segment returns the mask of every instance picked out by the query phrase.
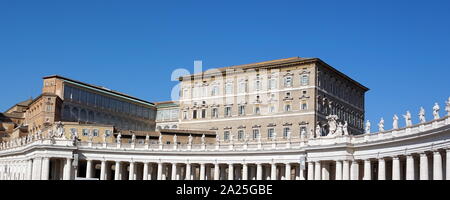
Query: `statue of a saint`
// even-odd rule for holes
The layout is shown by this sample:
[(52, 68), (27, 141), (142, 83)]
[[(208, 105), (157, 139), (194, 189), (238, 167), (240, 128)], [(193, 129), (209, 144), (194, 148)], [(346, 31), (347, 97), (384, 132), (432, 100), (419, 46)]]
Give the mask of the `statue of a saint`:
[(116, 139), (117, 144), (121, 144), (121, 136), (122, 138), (120, 131)]
[[(191, 145), (192, 145), (193, 139), (192, 135), (190, 134), (188, 137), (188, 144)], [(217, 140), (217, 136), (216, 134), (216, 138)]]
[(366, 134), (370, 134), (371, 130), (371, 124), (369, 120), (367, 120), (365, 128), (365, 132)]
[(382, 117), (378, 125), (379, 129), (379, 132), (384, 132), (385, 131), (384, 126), (385, 121), (384, 120)]
[(147, 133), (145, 140), (145, 144), (149, 144), (150, 143), (150, 139), (148, 134)]
[(450, 96), (447, 102), (446, 100), (446, 109), (445, 109), (447, 113), (447, 116), (450, 116)]
[(337, 126), (337, 129), (335, 133), (335, 136), (342, 136), (343, 134), (343, 126), (342, 122), (339, 122)]
[(410, 111), (407, 111), (406, 115), (404, 115), (405, 120), (406, 124), (407, 127), (412, 126), (412, 122), (411, 115)]
[(433, 112), (434, 120), (436, 120), (440, 118), (439, 111), (440, 111), (440, 107), (438, 103), (435, 103), (435, 104), (433, 108)]
[(133, 132), (131, 140), (132, 144), (135, 144), (136, 142), (136, 137), (134, 133)]
[(177, 143), (177, 136), (176, 133), (173, 137), (173, 142), (175, 146)]
[(316, 127), (315, 133), (315, 137), (317, 138), (321, 137), (321, 128), (319, 122)]
[(160, 132), (159, 140), (159, 144), (162, 145), (162, 134)]
[(422, 107), (421, 106), (419, 113), (419, 119), (420, 123), (425, 123), (426, 122), (425, 113), (425, 109)]
[(343, 126), (343, 133), (346, 137), (347, 136), (349, 135), (348, 128), (348, 123), (346, 120)]
[(203, 146), (205, 143), (205, 134), (203, 134), (201, 138), (201, 142)]
[(56, 128), (56, 137), (58, 138), (62, 138), (64, 135), (64, 126), (62, 122), (60, 120), (58, 123), (57, 121)]
[(393, 120), (393, 128), (394, 130), (399, 128), (398, 123), (399, 118), (398, 117), (397, 115), (394, 115)]
[(304, 129), (301, 129), (300, 138), (303, 139), (305, 138), (307, 133), (306, 132), (306, 128), (302, 128)]

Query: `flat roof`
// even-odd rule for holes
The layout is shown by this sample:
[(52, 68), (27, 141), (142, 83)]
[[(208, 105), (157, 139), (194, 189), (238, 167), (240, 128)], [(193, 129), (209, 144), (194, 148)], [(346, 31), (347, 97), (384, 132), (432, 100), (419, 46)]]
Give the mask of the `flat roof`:
[(118, 96), (122, 98), (125, 98), (131, 100), (136, 101), (139, 103), (148, 104), (151, 106), (155, 106), (155, 104), (151, 102), (134, 97), (130, 95), (129, 95), (116, 91), (100, 86), (98, 86), (90, 84), (75, 80), (71, 79), (58, 75), (51, 75), (53, 76), (49, 76), (43, 77), (43, 79), (56, 78), (61, 79), (73, 84), (85, 87), (89, 87), (88, 88), (106, 93), (111, 94), (114, 96)]
[(325, 67), (336, 73), (349, 81), (354, 83), (361, 88), (366, 91), (370, 89), (360, 83), (351, 78), (343, 73), (339, 71), (322, 60), (318, 58), (310, 58), (292, 57), (290, 58), (279, 59), (268, 61), (239, 65), (224, 67), (218, 68), (213, 71), (209, 71), (210, 69), (203, 72), (198, 73), (179, 77), (180, 82), (181, 81), (186, 78), (190, 78), (191, 79), (195, 77), (204, 76), (213, 76), (219, 72), (225, 72), (228, 70), (236, 70), (261, 69), (268, 68), (277, 67), (281, 65), (298, 64), (315, 63), (320, 63)]

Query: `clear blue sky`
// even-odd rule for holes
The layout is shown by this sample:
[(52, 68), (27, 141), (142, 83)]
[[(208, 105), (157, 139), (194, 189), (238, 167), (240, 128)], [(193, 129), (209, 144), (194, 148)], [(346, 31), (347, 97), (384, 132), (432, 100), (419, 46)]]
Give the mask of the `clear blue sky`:
[(450, 95), (450, 1), (373, 0), (287, 1), (137, 1), (92, 0), (86, 1), (46, 1), (0, 0), (0, 67), (1, 79), (0, 110), (4, 111), (15, 103), (39, 94), (41, 89), (43, 76), (56, 74), (121, 91), (151, 101), (170, 100), (170, 90), (177, 83), (170, 80), (171, 71), (178, 68), (193, 70), (193, 60), (202, 60), (205, 68), (228, 66), (296, 56), (305, 57), (318, 57), (371, 89), (366, 96), (367, 117), (375, 125), (383, 116), (389, 129), (393, 113), (403, 114), (410, 109), (416, 123), (419, 106), (426, 106), (428, 120), (431, 116), (431, 108), (435, 102), (439, 102), (443, 111), (445, 101)]

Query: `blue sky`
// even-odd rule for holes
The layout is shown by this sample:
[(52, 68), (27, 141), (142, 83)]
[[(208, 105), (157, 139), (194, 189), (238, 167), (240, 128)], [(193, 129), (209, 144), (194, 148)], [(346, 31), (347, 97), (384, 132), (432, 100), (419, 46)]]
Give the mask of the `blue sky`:
[(375, 125), (382, 116), (390, 129), (392, 116), (396, 113), (402, 114), (411, 109), (416, 124), (419, 107), (424, 105), (429, 120), (433, 104), (439, 101), (444, 115), (444, 102), (450, 95), (450, 1), (444, 0), (413, 1), (401, 0), (365, 0), (263, 1), (139, 1), (135, 0), (125, 1), (108, 0), (46, 1), (0, 0), (0, 69), (2, 88), (0, 95), (0, 110), (4, 111), (17, 102), (40, 94), (43, 76), (56, 74), (121, 91), (151, 101), (170, 100), (170, 91), (176, 83), (170, 80), (172, 70), (179, 68), (193, 69), (193, 60), (202, 60), (204, 69), (298, 56), (303, 57), (318, 57), (371, 89), (366, 96), (367, 117)]

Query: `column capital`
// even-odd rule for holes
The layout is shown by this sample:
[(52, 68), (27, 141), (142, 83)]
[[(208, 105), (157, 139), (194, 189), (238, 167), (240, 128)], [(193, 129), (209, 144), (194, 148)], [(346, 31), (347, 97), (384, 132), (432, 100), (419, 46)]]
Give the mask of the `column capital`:
[(392, 159), (395, 160), (399, 160), (399, 156), (393, 156)]
[(433, 155), (440, 155), (440, 152), (439, 151), (435, 151), (434, 150)]

